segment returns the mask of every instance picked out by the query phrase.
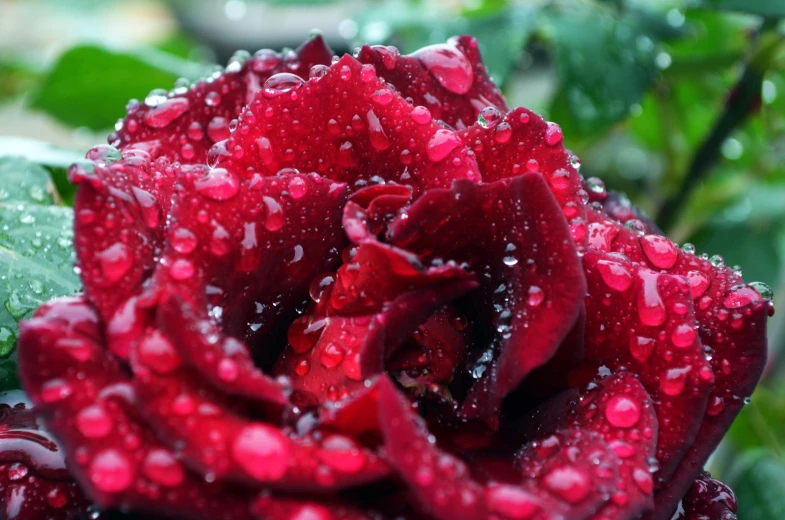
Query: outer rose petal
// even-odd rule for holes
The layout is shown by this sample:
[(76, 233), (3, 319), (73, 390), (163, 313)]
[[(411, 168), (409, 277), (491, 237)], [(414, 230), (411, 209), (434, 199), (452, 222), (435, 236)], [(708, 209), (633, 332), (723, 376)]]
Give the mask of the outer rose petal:
[(99, 344), (100, 334), (98, 317), (82, 298), (57, 299), (43, 306), (31, 320), (24, 322), (21, 327), (19, 355), (20, 371), (25, 388), (50, 427), (74, 459), (70, 470), (89, 495), (103, 508), (124, 508), (188, 519), (249, 519), (248, 496), (206, 482), (185, 470), (169, 449), (162, 445), (137, 415), (135, 397), (128, 379), (114, 359), (110, 358)]
[(283, 168), (296, 168), (302, 171), (314, 171), (336, 181), (347, 182), (352, 190), (370, 183), (397, 182), (413, 186), (416, 192), (431, 187), (448, 186), (452, 180), (460, 178), (479, 180), (480, 176), (476, 163), (455, 133), (417, 115), (413, 107), (375, 75), (372, 65), (363, 66), (348, 54), (304, 83), (277, 76), (270, 79), (275, 84), (261, 91), (240, 118), (237, 128), (223, 145), (215, 150), (218, 169), (229, 172), (232, 177), (249, 178), (252, 171), (266, 176), (274, 175)]
[(11, 391), (0, 396), (0, 517), (19, 520), (34, 520), (46, 518), (53, 520), (67, 520), (87, 509), (88, 503), (79, 487), (72, 481), (66, 469), (63, 452), (47, 432), (40, 429), (30, 403), (21, 391)]
[[(380, 421), (385, 440), (385, 449), (391, 463), (406, 481), (417, 500), (428, 513), (439, 520), (507, 518), (518, 520), (533, 518), (586, 518), (599, 510), (598, 518), (605, 518), (603, 504), (607, 509), (618, 506), (607, 498), (612, 490), (632, 485), (634, 465), (653, 452), (656, 435), (656, 419), (645, 392), (634, 379), (613, 379), (608, 393), (596, 396), (600, 404), (616, 391), (629, 392), (630, 398), (640, 398), (638, 424), (626, 426), (624, 431), (603, 419), (597, 412), (597, 405), (588, 405), (585, 411), (576, 403), (571, 403), (577, 410), (555, 419), (569, 428), (540, 438), (524, 447), (519, 456), (521, 475), (507, 475), (504, 481), (481, 484), (473, 479), (464, 463), (454, 456), (440, 450), (430, 441), (427, 431), (406, 400), (388, 380), (379, 386)], [(637, 490), (630, 489), (624, 498), (629, 497), (630, 511), (640, 511), (645, 497), (639, 499)], [(650, 475), (646, 469), (649, 487), (648, 498), (653, 487)], [(647, 427), (649, 435), (642, 439), (641, 434)], [(614, 452), (621, 452), (628, 461), (622, 459)], [(609, 515), (620, 510), (608, 509)]]
[(423, 48), (408, 56), (401, 56), (397, 48), (381, 46), (364, 46), (357, 55), (360, 62), (374, 65), (379, 75), (394, 86), (405, 97), (411, 99), (413, 104), (419, 105), (433, 117), (459, 129), (472, 125), (476, 122), (478, 114), (486, 107), (495, 107), (503, 112), (508, 109), (501, 93), (488, 76), (482, 61), (476, 39), (470, 36), (453, 37), (445, 44), (438, 44)]
[(576, 165), (580, 164), (574, 156), (564, 148), (562, 132), (557, 124), (545, 121), (538, 115), (524, 108), (516, 108), (503, 117), (496, 111), (492, 120), (486, 123), (477, 123), (460, 133), (461, 138), (474, 152), (484, 180), (488, 182), (520, 175), (527, 172), (537, 172), (546, 180), (570, 225), (573, 238), (580, 249), (586, 243), (586, 210), (583, 202), (586, 196)]
[(743, 404), (744, 399), (751, 394), (764, 368), (766, 359), (766, 319), (772, 309), (769, 301), (761, 298), (757, 291), (745, 285), (741, 277), (725, 266), (715, 267), (709, 260), (681, 250), (672, 245), (669, 240), (653, 235), (640, 235), (592, 211), (590, 215), (589, 245), (601, 251), (623, 253), (632, 261), (666, 273), (684, 276), (689, 281), (701, 342), (712, 349), (711, 365), (715, 379), (702, 425), (692, 445), (670, 480), (659, 489), (655, 498), (657, 518), (665, 518), (684, 494), (704, 463), (721, 439)]
[(476, 272), (481, 273), (482, 296), (474, 302), (480, 308), (481, 318), (492, 322), (502, 335), (500, 353), (488, 377), (476, 385), (462, 407), (465, 414), (475, 417), (489, 417), (497, 411), (503, 397), (518, 386), (527, 374), (551, 359), (581, 313), (585, 284), (579, 260), (567, 226), (550, 191), (540, 175), (526, 174), (522, 176), (479, 186), (465, 181), (455, 181), (451, 190), (430, 190), (391, 224), (388, 235), (391, 242), (418, 252), (428, 259), (441, 258), (465, 262)]
[(79, 184), (75, 202), (75, 249), (86, 294), (104, 320), (108, 319), (121, 303), (136, 293), (141, 285), (152, 273), (156, 259), (156, 251), (161, 247), (166, 220), (180, 167), (172, 164), (166, 159), (151, 161), (147, 153), (137, 150), (124, 152), (122, 158), (118, 151), (105, 144), (91, 150), (86, 156), (93, 161), (94, 174), (89, 174), (82, 166), (76, 165), (70, 171), (72, 180)]
[(687, 494), (680, 502), (675, 513), (670, 519), (674, 520), (736, 520), (737, 501), (734, 493), (728, 486), (714, 479), (706, 471), (701, 473), (690, 488)]
[[(652, 496), (654, 484), (649, 467), (654, 457), (658, 428), (657, 417), (650, 398), (643, 386), (633, 375), (622, 372), (590, 384), (582, 390), (571, 389), (543, 404), (522, 423), (525, 437), (541, 437), (548, 432), (569, 428), (579, 428), (600, 434), (619, 459), (618, 480), (613, 487), (611, 499), (591, 517), (597, 519), (636, 518), (643, 512), (651, 510), (653, 503)], [(547, 446), (547, 441), (540, 441), (543, 449)]]
[(200, 81), (182, 93), (176, 87), (171, 97), (158, 96), (152, 107), (144, 103), (132, 102), (128, 108), (128, 114), (118, 131), (109, 137), (110, 143), (123, 149), (136, 148), (149, 152), (153, 158), (163, 157), (185, 164), (206, 163), (208, 149), (216, 142), (226, 139), (229, 135), (229, 122), (237, 117), (270, 76), (284, 72), (307, 78), (311, 67), (318, 64), (328, 65), (333, 55), (321, 36), (317, 35), (304, 43), (295, 51), (282, 54), (266, 49), (258, 52), (242, 64), (238, 62), (230, 63), (225, 72)]
[(585, 302), (587, 314), (585, 333), (586, 360), (596, 366), (601, 364), (615, 372), (626, 369), (640, 375), (641, 381), (651, 396), (662, 428), (658, 439), (659, 479), (668, 480), (693, 441), (701, 424), (713, 379), (713, 375), (696, 329), (697, 325), (688, 283), (683, 277), (659, 273), (631, 263), (622, 254), (602, 253), (590, 248), (583, 257), (588, 290)]

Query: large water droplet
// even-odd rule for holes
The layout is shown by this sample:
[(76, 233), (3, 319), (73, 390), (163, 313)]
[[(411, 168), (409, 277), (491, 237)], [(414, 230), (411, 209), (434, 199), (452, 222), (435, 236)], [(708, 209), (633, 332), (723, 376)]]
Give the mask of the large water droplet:
[(273, 98), (301, 87), (305, 84), (305, 80), (295, 74), (287, 73), (279, 73), (272, 76), (265, 81), (263, 88), (263, 96), (267, 98)]
[(88, 438), (100, 438), (104, 437), (110, 433), (113, 426), (113, 421), (102, 405), (92, 405), (83, 409), (77, 414), (76, 421), (76, 427), (82, 435)]
[(107, 493), (117, 493), (125, 490), (133, 483), (133, 470), (131, 464), (126, 456), (118, 450), (112, 449), (107, 449), (96, 454), (91, 463), (88, 471), (89, 477), (93, 485), (98, 489)]
[(671, 241), (667, 238), (656, 235), (646, 235), (640, 239), (641, 246), (646, 256), (655, 267), (662, 269), (669, 269), (675, 264), (678, 258), (678, 251)]
[(113, 283), (118, 281), (129, 271), (133, 264), (134, 260), (128, 246), (120, 242), (117, 242), (97, 254), (102, 274), (107, 283)]
[(455, 46), (448, 44), (438, 44), (425, 47), (411, 54), (418, 59), (435, 79), (447, 90), (456, 94), (466, 94), (471, 88), (473, 81), (473, 71), (470, 63), (466, 56)]
[(587, 475), (580, 469), (564, 465), (566, 466), (555, 467), (545, 475), (543, 482), (548, 489), (565, 500), (571, 503), (576, 503), (581, 501), (589, 493), (590, 487), (590, 481)]
[(462, 145), (462, 143), (456, 134), (450, 130), (446, 129), (438, 129), (431, 138), (427, 145), (427, 154), (430, 161), (435, 163), (440, 161), (447, 157), (455, 148)]
[(657, 273), (645, 269), (641, 269), (638, 275), (642, 282), (637, 303), (638, 312), (641, 323), (648, 326), (660, 326), (666, 321), (666, 310), (662, 300), (657, 286), (659, 277)]
[(627, 396), (616, 395), (611, 398), (606, 405), (605, 416), (610, 424), (618, 428), (630, 428), (636, 425), (640, 418), (640, 408), (639, 404)]
[(369, 136), (371, 144), (375, 150), (382, 151), (386, 150), (390, 147), (390, 143), (385, 133), (380, 121), (372, 109), (367, 112), (367, 119), (369, 127)]
[(162, 449), (153, 449), (146, 456), (142, 464), (142, 470), (145, 476), (155, 483), (165, 487), (175, 487), (180, 485), (186, 476), (181, 465), (168, 450)]
[(240, 181), (238, 177), (224, 168), (212, 168), (202, 177), (197, 179), (194, 183), (197, 191), (205, 197), (216, 200), (226, 200), (235, 196), (239, 193), (240, 185)]
[(631, 286), (633, 281), (632, 275), (628, 269), (623, 265), (617, 262), (609, 260), (601, 260), (597, 262), (597, 268), (605, 284), (612, 289), (621, 292), (628, 290)]
[(232, 455), (237, 464), (243, 468), (249, 475), (259, 480), (277, 480), (285, 475), (289, 461), (289, 449), (287, 439), (276, 429), (265, 424), (250, 424), (242, 429), (235, 439), (232, 445)]
[(189, 101), (185, 98), (173, 98), (165, 101), (148, 110), (143, 116), (143, 120), (146, 125), (153, 128), (164, 128), (184, 114), (190, 107)]

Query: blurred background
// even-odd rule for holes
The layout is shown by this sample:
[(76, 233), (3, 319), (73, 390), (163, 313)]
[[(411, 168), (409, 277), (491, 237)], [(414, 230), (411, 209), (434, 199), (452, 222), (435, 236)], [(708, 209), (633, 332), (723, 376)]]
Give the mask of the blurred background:
[[(609, 189), (621, 191), (651, 216), (678, 243), (692, 242), (699, 251), (742, 270), (747, 281), (761, 281), (773, 290), (777, 307), (785, 306), (785, 24), (785, 0), (337, 0), (333, 1), (173, 0), (0, 0), (0, 172), (7, 172), (24, 157), (24, 175), (53, 174), (60, 193), (54, 203), (67, 206), (71, 192), (63, 182), (63, 169), (95, 144), (105, 142), (129, 99), (142, 99), (153, 88), (170, 88), (178, 78), (198, 79), (226, 61), (236, 49), (295, 47), (318, 27), (336, 52), (349, 52), (360, 43), (396, 45), (405, 53), (460, 33), (470, 33), (478, 38), (490, 73), (504, 91), (511, 106), (525, 106), (562, 125), (567, 146), (581, 158), (583, 175), (601, 177)], [(781, 519), (785, 510), (785, 311), (769, 321), (771, 362), (761, 386), (710, 463), (712, 473), (733, 485), (739, 497), (741, 519)], [(23, 300), (8, 281), (0, 290), (6, 309), (0, 319), (0, 357), (11, 357), (15, 340), (15, 321), (35, 306), (13, 307)], [(2, 240), (14, 231), (5, 224), (0, 231)], [(5, 189), (0, 181), (0, 200), (9, 198)], [(60, 236), (70, 246), (67, 228)]]

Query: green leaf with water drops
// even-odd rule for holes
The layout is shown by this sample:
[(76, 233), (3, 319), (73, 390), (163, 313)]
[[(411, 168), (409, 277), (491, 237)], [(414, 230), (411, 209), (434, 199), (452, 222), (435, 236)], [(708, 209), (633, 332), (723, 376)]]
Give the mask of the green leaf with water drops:
[(46, 112), (66, 124), (77, 127), (86, 127), (96, 130), (104, 130), (113, 126), (118, 118), (123, 117), (125, 104), (132, 98), (141, 99), (154, 88), (171, 88), (178, 77), (194, 79), (204, 75), (206, 70), (204, 65), (196, 64), (154, 49), (142, 49), (132, 52), (118, 52), (95, 46), (85, 45), (72, 48), (64, 53), (31, 95), (29, 102), (32, 107)]
[(549, 112), (550, 118), (559, 122), (565, 129), (565, 134), (596, 134), (629, 115), (634, 105), (639, 104), (654, 79), (656, 71), (655, 59), (659, 51), (659, 44), (647, 30), (647, 26), (636, 12), (631, 11), (617, 17), (605, 10), (587, 10), (575, 5), (575, 9), (559, 9), (551, 11), (543, 30), (546, 37), (552, 41), (555, 49), (559, 88)]
[(55, 191), (48, 173), (43, 167), (19, 157), (0, 157), (0, 305), (0, 391), (18, 387), (13, 351), (18, 333), (18, 321), (31, 315), (36, 308), (51, 298), (73, 294), (80, 289), (81, 284), (73, 269), (74, 259), (72, 222), (73, 212), (72, 208), (55, 205)]

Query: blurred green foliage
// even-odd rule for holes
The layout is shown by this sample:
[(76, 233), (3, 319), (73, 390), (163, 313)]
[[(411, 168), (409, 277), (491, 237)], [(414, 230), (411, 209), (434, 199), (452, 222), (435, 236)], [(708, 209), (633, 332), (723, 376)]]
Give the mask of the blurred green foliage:
[[(477, 37), (489, 72), (514, 104), (526, 105), (562, 125), (567, 145), (582, 159), (582, 174), (601, 177), (611, 189), (625, 192), (633, 202), (665, 224), (672, 239), (693, 242), (699, 251), (723, 255), (727, 264), (742, 266), (746, 280), (760, 280), (785, 294), (785, 24), (785, 0), (391, 0), (370, 2), (355, 18), (358, 29), (354, 43), (393, 44), (406, 53), (464, 32)], [(178, 77), (194, 79), (209, 70), (198, 45), (198, 35), (175, 34), (153, 47), (119, 51), (92, 44), (66, 50), (49, 68), (30, 63), (20, 56), (0, 55), (0, 103), (19, 101), (66, 124), (108, 133), (129, 98), (141, 99), (153, 88), (170, 88)], [(740, 498), (740, 519), (780, 519), (785, 481), (785, 385), (782, 381), (785, 328), (781, 312), (770, 321), (772, 361), (766, 381), (742, 413), (710, 468), (734, 485)], [(0, 137), (0, 156), (23, 155), (25, 172), (44, 183), (39, 163), (51, 174), (58, 196), (33, 206), (36, 219), (18, 238), (0, 234), (0, 263), (19, 258), (19, 268), (53, 271), (43, 279), (56, 292), (76, 291), (66, 257), (56, 257), (43, 267), (30, 265), (29, 242), (38, 233), (65, 233), (50, 217), (68, 213), (74, 190), (65, 180), (65, 166), (80, 156), (29, 140)], [(14, 295), (29, 311), (42, 297), (21, 283), (11, 288), (0, 286), (0, 299)], [(0, 349), (16, 331), (14, 314), (0, 308)], [(13, 218), (4, 202), (0, 201), (0, 220)], [(80, 0), (83, 8), (117, 0)], [(18, 164), (0, 158), (0, 172)], [(0, 381), (8, 368), (5, 360), (0, 363)]]

